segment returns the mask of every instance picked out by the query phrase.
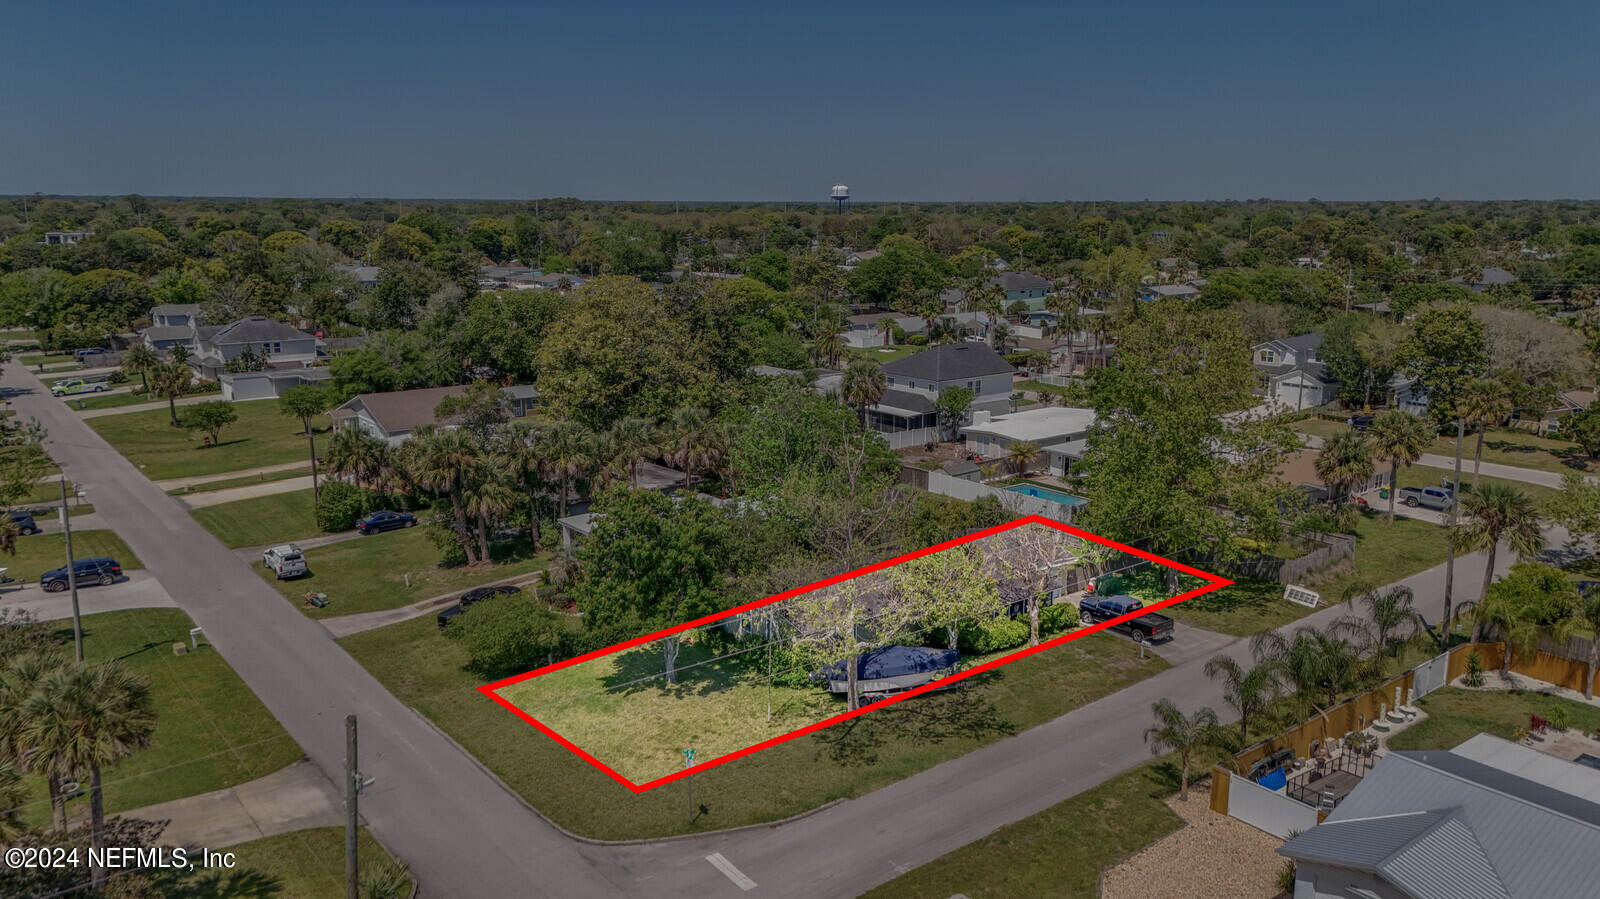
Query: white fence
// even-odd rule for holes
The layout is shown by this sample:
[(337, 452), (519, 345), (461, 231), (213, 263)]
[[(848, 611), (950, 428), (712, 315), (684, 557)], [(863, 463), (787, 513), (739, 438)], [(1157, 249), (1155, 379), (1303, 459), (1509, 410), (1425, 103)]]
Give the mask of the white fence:
[(1318, 823), (1317, 810), (1276, 791), (1270, 790), (1231, 772), (1228, 796), (1228, 814), (1280, 839), (1287, 839), (1292, 833), (1308, 831)]
[(906, 447), (925, 444), (931, 441), (937, 442), (943, 439), (939, 428), (924, 428), (895, 432), (879, 432), (892, 449), (901, 449)]
[(953, 477), (938, 471), (930, 471), (928, 477), (928, 491), (968, 501), (974, 501), (985, 496), (994, 496), (1005, 509), (1024, 515), (1039, 515), (1065, 523), (1071, 523), (1074, 508), (1048, 500)]
[(1031, 375), (1029, 379), (1045, 384), (1053, 386), (1064, 387), (1070, 386), (1081, 379), (1066, 375), (1045, 373)]
[(1449, 653), (1445, 652), (1414, 668), (1413, 675), (1412, 699), (1419, 698), (1444, 686), (1448, 677)]

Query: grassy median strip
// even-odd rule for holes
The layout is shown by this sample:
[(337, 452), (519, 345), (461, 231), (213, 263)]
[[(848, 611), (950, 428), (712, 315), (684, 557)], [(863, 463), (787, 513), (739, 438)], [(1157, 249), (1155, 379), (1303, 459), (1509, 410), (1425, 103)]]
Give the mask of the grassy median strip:
[[(239, 488), (303, 477), (310, 477), (310, 466), (303, 468), (258, 472), (220, 480), (210, 481), (172, 489), (167, 491), (169, 495), (180, 496)], [(311, 491), (308, 487), (305, 492), (309, 495)]]
[[(507, 541), (492, 546), (496, 564), (484, 566), (444, 565), (444, 552), (429, 538), (426, 527), (419, 527), (351, 539), (305, 551), (310, 575), (282, 582), (258, 563), (257, 572), (285, 597), (316, 618), (398, 608), (427, 598), (542, 569), (549, 561), (549, 552), (533, 553), (525, 540)], [(307, 592), (326, 593), (330, 603), (325, 608), (304, 607), (304, 597)]]
[[(705, 771), (694, 776), (695, 805), (704, 807), (692, 825), (685, 812), (685, 791), (675, 784), (636, 795), (477, 692), (480, 680), (465, 670), (468, 656), (461, 645), (441, 635), (430, 616), (347, 637), (339, 642), (399, 698), (417, 709), (464, 746), (542, 812), (570, 831), (602, 839), (646, 838), (773, 821), (840, 799), (862, 795), (1025, 729), (1041, 724), (1166, 669), (1167, 663), (1152, 655), (1141, 661), (1138, 648), (1121, 636), (1091, 635), (973, 678), (972, 689), (912, 699)], [(665, 753), (698, 746), (660, 746)]]
[[(1167, 760), (1147, 763), (1028, 818), (1019, 821), (911, 871), (863, 895), (872, 899), (906, 899), (960, 894), (977, 899), (1024, 896), (1037, 897), (1097, 897), (1101, 870), (1180, 828), (1184, 821), (1164, 803), (1165, 798), (1178, 791), (1176, 766)], [(1174, 878), (1182, 878), (1182, 871), (1173, 871)]]
[[(269, 892), (242, 889), (237, 893), (221, 888), (216, 895), (225, 896), (269, 895), (275, 899), (320, 899), (345, 895), (344, 829), (336, 827), (307, 829), (251, 841), (231, 847), (226, 850), (235, 854), (236, 869), (271, 881), (273, 889)], [(358, 849), (363, 875), (389, 855), (363, 827), (358, 834)], [(225, 875), (221, 883), (229, 884)]]
[[(106, 810), (112, 813), (233, 786), (271, 773), (301, 758), (302, 751), (215, 649), (202, 642), (199, 649), (177, 657), (171, 648), (174, 643), (188, 643), (192, 619), (177, 609), (147, 609), (87, 615), (83, 620), (85, 655), (89, 661), (115, 658), (149, 681), (158, 722), (150, 744), (104, 772)], [(48, 821), (50, 810), (43, 778), (28, 777), (31, 804), (24, 807), (27, 820), (36, 826)], [(87, 797), (69, 800), (68, 814), (85, 813)], [(70, 622), (62, 622), (57, 639), (71, 642)], [(71, 647), (63, 647), (70, 660)]]
[[(259, 468), (307, 459), (308, 448), (299, 420), (282, 415), (276, 402), (262, 401), (234, 403), (238, 419), (224, 428), (218, 446), (204, 447), (201, 437), (171, 425), (169, 410), (161, 409), (92, 418), (86, 422), (152, 480), (232, 472), (245, 475)], [(332, 423), (325, 415), (312, 424), (318, 432), (326, 431)]]
[(230, 548), (268, 545), (310, 538), (324, 533), (316, 524), (311, 489), (306, 489), (251, 498), (192, 509), (190, 514), (204, 527)]

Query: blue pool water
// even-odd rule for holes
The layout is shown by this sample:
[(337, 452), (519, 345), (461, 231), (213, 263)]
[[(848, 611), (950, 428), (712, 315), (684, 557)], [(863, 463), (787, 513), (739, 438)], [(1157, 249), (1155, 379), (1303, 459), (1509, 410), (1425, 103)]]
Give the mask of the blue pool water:
[(1028, 484), (1018, 484), (1006, 488), (1007, 491), (1043, 499), (1067, 506), (1077, 506), (1082, 505), (1086, 502), (1083, 498), (1053, 490)]

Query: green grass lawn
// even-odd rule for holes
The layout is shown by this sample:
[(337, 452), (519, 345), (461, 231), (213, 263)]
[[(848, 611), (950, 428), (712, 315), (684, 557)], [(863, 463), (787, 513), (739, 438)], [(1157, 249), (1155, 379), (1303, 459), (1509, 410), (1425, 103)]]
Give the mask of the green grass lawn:
[(1068, 396), (1071, 392), (1071, 388), (1048, 384), (1033, 380), (1026, 380), (1017, 385), (1019, 390), (1027, 390), (1039, 393), (1048, 393), (1060, 396)]
[[(1234, 584), (1185, 601), (1167, 609), (1163, 613), (1197, 627), (1238, 636), (1250, 636), (1263, 631), (1276, 629), (1306, 616), (1314, 610), (1283, 599), (1284, 586), (1273, 581), (1241, 579)], [(1199, 585), (1200, 580), (1182, 576), (1184, 590)], [(1160, 599), (1170, 595), (1163, 588), (1152, 592), (1152, 599)]]
[[(60, 506), (61, 489), (58, 482), (38, 482), (28, 494), (17, 501), (14, 506), (20, 508), (29, 508), (35, 510), (36, 515), (46, 512), (53, 514)], [(92, 505), (84, 499), (77, 498), (72, 493), (72, 486), (69, 482), (68, 489), (69, 513), (76, 515), (92, 511)]]
[(1335, 421), (1313, 417), (1294, 422), (1289, 426), (1293, 429), (1304, 434), (1310, 434), (1326, 438), (1347, 430), (1347, 425), (1342, 421)]
[[(37, 581), (42, 572), (65, 565), (65, 550), (63, 534), (40, 534), (18, 538), (16, 542), (17, 551), (14, 557), (0, 554), (0, 566), (8, 567), (8, 575), (15, 578)], [(78, 559), (100, 556), (109, 556), (117, 560), (125, 571), (143, 568), (140, 561), (117, 534), (109, 530), (75, 530), (72, 536), (74, 557)]]
[(75, 356), (71, 353), (48, 354), (32, 353), (19, 356), (20, 363), (32, 368), (42, 364), (48, 366), (63, 363), (75, 363)]
[(118, 393), (120, 394), (101, 395), (89, 394), (70, 397), (64, 400), (72, 408), (76, 410), (88, 410), (120, 407), (147, 403), (156, 401), (160, 397), (153, 397), (140, 393)]
[[(263, 567), (256, 571), (289, 600), (315, 618), (397, 608), (421, 600), (543, 568), (549, 562), (549, 553), (531, 553), (525, 541), (507, 541), (494, 546), (496, 565), (441, 567), (442, 552), (428, 537), (426, 527), (420, 527), (374, 535), (307, 550), (305, 554), (311, 575), (281, 582)], [(305, 607), (303, 600), (306, 592), (325, 592), (331, 602), (325, 608)]]
[(1345, 590), (1359, 581), (1375, 586), (1384, 586), (1443, 563), (1447, 555), (1445, 532), (1441, 526), (1419, 520), (1398, 518), (1390, 525), (1378, 513), (1366, 513), (1358, 521), (1355, 534), (1357, 543), (1354, 554), (1354, 569), (1323, 577), (1313, 577), (1308, 585), (1321, 593), (1325, 604), (1340, 603)]
[[(1429, 716), (1388, 739), (1389, 748), (1399, 750), (1451, 749), (1481, 731), (1513, 740), (1516, 728), (1527, 729), (1531, 714), (1548, 719), (1559, 710), (1565, 710), (1572, 728), (1593, 734), (1600, 725), (1600, 708), (1541, 693), (1521, 691), (1477, 691), (1446, 687), (1418, 700), (1418, 704)], [(1487, 672), (1485, 677), (1494, 677), (1494, 672)]]
[(1031, 817), (1016, 822), (900, 876), (863, 895), (869, 899), (925, 899), (960, 894), (976, 899), (1014, 897), (1098, 897), (1100, 871), (1183, 826), (1183, 820), (1165, 804), (1165, 798), (1178, 790), (1178, 772), (1174, 763), (1163, 760), (1141, 765)]
[(310, 472), (309, 464), (307, 467), (275, 471), (267, 471), (238, 477), (195, 484), (167, 491), (168, 495), (178, 496), (229, 489), (307, 476)]
[[(274, 899), (327, 899), (344, 896), (345, 885), (344, 828), (324, 827), (297, 831), (252, 841), (227, 848), (236, 855), (237, 871), (244, 871), (271, 880), (276, 889), (269, 894)], [(361, 870), (365, 871), (391, 856), (363, 827), (358, 834), (358, 854)], [(259, 895), (255, 893), (234, 893), (220, 888), (216, 895)], [(228, 884), (228, 876), (223, 876), (220, 883)]]
[(432, 618), (424, 617), (345, 638), (339, 642), (403, 702), (420, 710), (558, 824), (583, 835), (606, 839), (645, 838), (779, 820), (836, 799), (861, 795), (1021, 730), (1035, 726), (1167, 668), (1155, 655), (1140, 661), (1137, 648), (1124, 638), (1092, 635), (979, 676), (972, 689), (915, 698), (708, 770), (694, 776), (695, 803), (706, 807), (692, 826), (686, 819), (684, 791), (674, 785), (636, 795), (475, 691), (480, 681), (463, 669), (468, 659), (462, 646), (440, 635)]
[[(146, 609), (89, 615), (83, 619), (85, 655), (88, 660), (118, 659), (149, 681), (158, 721), (150, 744), (104, 772), (106, 811), (113, 813), (232, 786), (272, 773), (303, 756), (298, 746), (214, 649), (202, 642), (199, 650), (175, 657), (170, 645), (187, 641), (192, 619), (177, 609)], [(33, 802), (25, 807), (26, 819), (35, 825), (48, 821), (50, 810), (42, 778), (30, 777), (26, 780)], [(56, 633), (65, 644), (61, 650), (70, 658), (71, 629), (69, 623)], [(69, 814), (81, 812), (87, 797), (69, 800)]]
[(324, 532), (316, 524), (311, 490), (307, 489), (246, 499), (193, 509), (190, 514), (209, 531), (231, 548), (266, 545), (293, 541), (320, 535)]
[[(1600, 470), (1574, 442), (1539, 436), (1523, 430), (1491, 429), (1485, 433), (1482, 461), (1558, 473)], [(1292, 427), (1299, 432), (1326, 437), (1347, 429), (1345, 423), (1318, 419), (1309, 419), (1293, 423)], [(1438, 436), (1426, 452), (1453, 458), (1456, 451), (1454, 434)], [(1476, 434), (1468, 431), (1462, 449), (1463, 471), (1470, 472), (1477, 444)]]
[[(1439, 486), (1442, 481), (1453, 477), (1453, 469), (1440, 468), (1418, 465), (1400, 469), (1399, 482), (1401, 487)], [(1484, 475), (1480, 475), (1479, 483), (1486, 485), (1499, 485), (1513, 487), (1542, 504), (1559, 492), (1555, 489), (1536, 484)], [(1467, 460), (1462, 469), (1463, 503), (1473, 483), (1471, 462)], [(1379, 502), (1380, 509), (1386, 509), (1386, 503)]]
[(898, 360), (926, 349), (926, 346), (897, 345), (886, 347), (875, 345), (867, 348), (846, 347), (846, 353), (848, 357), (870, 359), (885, 363)]
[[(160, 409), (88, 419), (90, 426), (153, 480), (231, 472), (246, 472), (267, 466), (307, 459), (308, 448), (299, 421), (282, 415), (276, 402), (246, 402), (233, 405), (239, 419), (222, 430), (221, 441), (216, 447), (203, 447), (201, 436), (170, 425), (169, 410)], [(320, 416), (313, 428), (323, 433), (332, 425), (326, 416)]]

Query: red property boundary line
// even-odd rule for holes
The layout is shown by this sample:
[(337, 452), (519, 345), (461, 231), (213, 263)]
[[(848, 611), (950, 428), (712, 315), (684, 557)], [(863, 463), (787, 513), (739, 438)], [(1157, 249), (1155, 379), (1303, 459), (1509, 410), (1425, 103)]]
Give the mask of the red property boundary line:
[[(745, 604), (582, 655), (480, 686), (477, 690), (636, 794), (682, 779), (699, 770), (714, 767), (973, 676), (1218, 589), (1235, 582), (1192, 567), (1038, 515), (1033, 515)], [(497, 693), (503, 688), (545, 674), (711, 624), (733, 616), (878, 571), (934, 553), (1008, 531), (1026, 524), (1041, 524), (1205, 580), (1205, 584), (1130, 613), (1041, 642), (1038, 646), (1023, 648), (996, 659), (852, 711), (848, 711), (642, 784), (634, 783)]]

